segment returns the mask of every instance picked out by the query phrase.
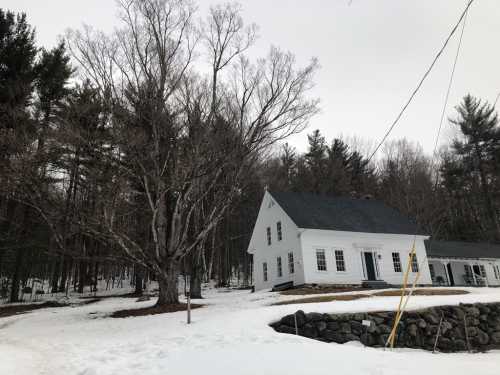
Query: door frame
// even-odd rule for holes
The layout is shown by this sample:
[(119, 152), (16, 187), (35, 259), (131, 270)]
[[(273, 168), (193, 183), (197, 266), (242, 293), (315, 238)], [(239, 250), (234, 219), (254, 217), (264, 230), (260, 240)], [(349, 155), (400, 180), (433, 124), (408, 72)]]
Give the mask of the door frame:
[(375, 276), (375, 280), (380, 280), (380, 272), (378, 262), (378, 254), (376, 250), (377, 249), (369, 248), (365, 248), (360, 251), (361, 260), (362, 264), (363, 280), (368, 280), (368, 274), (366, 266), (365, 253), (371, 253), (374, 265)]

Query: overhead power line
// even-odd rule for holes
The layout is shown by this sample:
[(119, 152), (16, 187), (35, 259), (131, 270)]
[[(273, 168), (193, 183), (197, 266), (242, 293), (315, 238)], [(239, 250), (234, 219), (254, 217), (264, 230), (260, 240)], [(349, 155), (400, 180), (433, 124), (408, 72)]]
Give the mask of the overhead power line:
[(451, 89), (453, 81), (455, 70), (459, 55), (463, 36), (466, 23), (467, 19), (467, 9), (464, 17), (460, 36), (456, 54), (451, 73), (449, 83), (447, 90), (443, 107), (440, 119), (438, 131), (436, 137), (433, 154), (435, 156), (436, 152), (439, 140), (443, 122), (446, 110), (448, 103), (449, 96)]
[(439, 51), (434, 58), (428, 69), (426, 71), (416, 87), (410, 96), (408, 100), (399, 113), (387, 131), (382, 139), (368, 159), (369, 163), (379, 149), (383, 144), (392, 131), (399, 121), (405, 111), (421, 87), (423, 83), (433, 68), (435, 64), (447, 46), (451, 38), (454, 34), (467, 13), (467, 12), (474, 0), (470, 0), (461, 15), (459, 19), (455, 25), (446, 39), (443, 45)]
[(493, 105), (493, 107), (496, 107), (496, 105), (500, 97), (500, 91), (497, 95)]

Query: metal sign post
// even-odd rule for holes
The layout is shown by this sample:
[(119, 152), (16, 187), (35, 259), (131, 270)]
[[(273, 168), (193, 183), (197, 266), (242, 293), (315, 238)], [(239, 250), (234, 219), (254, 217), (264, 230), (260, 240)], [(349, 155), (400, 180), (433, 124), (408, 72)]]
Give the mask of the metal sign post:
[(185, 293), (186, 293), (187, 303), (187, 324), (191, 324), (191, 305), (190, 288), (190, 278), (189, 274), (186, 278), (185, 283), (187, 283), (189, 286), (189, 287)]
[(368, 327), (370, 327), (372, 322), (369, 320), (362, 320), (362, 325), (365, 326), (365, 346), (369, 345), (368, 344)]
[(187, 297), (187, 324), (190, 324), (191, 322), (191, 302), (190, 293), (189, 291), (186, 293)]

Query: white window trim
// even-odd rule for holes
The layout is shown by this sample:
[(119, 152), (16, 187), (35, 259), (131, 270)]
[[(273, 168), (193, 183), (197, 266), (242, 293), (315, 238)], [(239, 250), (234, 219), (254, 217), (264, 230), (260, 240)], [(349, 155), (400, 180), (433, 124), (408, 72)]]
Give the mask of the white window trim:
[[(315, 260), (315, 271), (319, 273), (325, 273), (329, 272), (328, 269), (328, 265), (327, 254), (328, 248), (316, 247), (314, 248)], [(322, 251), (324, 255), (325, 263), (325, 270), (322, 270), (318, 269), (318, 259), (317, 255), (318, 251)]]
[(367, 275), (368, 273), (366, 267), (365, 253), (371, 253), (373, 258), (374, 267), (375, 275), (376, 280), (380, 280), (381, 276), (380, 275), (380, 268), (378, 256), (379, 256), (381, 249), (379, 248), (372, 247), (368, 247), (366, 248), (361, 248), (359, 252), (361, 260), (361, 266), (363, 274), (363, 280), (367, 280), (368, 276)]
[[(348, 272), (347, 269), (346, 254), (346, 250), (344, 248), (340, 247), (333, 247), (332, 250), (334, 264), (335, 268), (335, 272), (342, 274), (344, 274)], [(337, 259), (335, 251), (342, 251), (344, 267), (344, 270), (339, 271), (337, 268)]]
[(266, 241), (268, 246), (271, 246), (272, 244), (272, 230), (270, 226), (266, 227)]
[[(416, 253), (415, 253), (412, 258), (412, 261), (410, 263), (410, 269), (412, 273), (418, 273), (420, 269), (420, 265), (418, 261), (418, 257)], [(418, 270), (414, 271), (413, 269), (414, 264), (417, 264), (416, 265), (416, 269)], [(411, 251), (408, 256), (409, 258), (411, 254)], [(415, 260), (415, 263), (414, 262)]]
[(492, 264), (493, 269), (495, 278), (496, 280), (500, 280), (500, 267), (498, 265), (494, 264)]
[[(288, 251), (287, 256), (288, 273), (291, 275), (295, 274), (295, 256), (293, 251)], [(290, 262), (290, 253), (292, 256), (292, 262)], [(291, 268), (293, 268), (293, 272), (291, 272)], [(290, 267), (291, 266), (293, 267)]]
[(364, 257), (364, 252), (362, 249), (359, 253), (361, 258), (361, 266), (363, 274), (363, 280), (366, 280), (367, 278), (367, 274), (365, 262)]
[[(283, 260), (281, 256), (277, 256), (276, 259), (276, 264), (277, 278), (282, 278), (284, 274), (283, 271)], [(278, 261), (279, 258), (279, 263)]]
[(378, 281), (381, 278), (380, 273), (380, 269), (378, 259), (379, 254), (378, 252), (374, 250), (373, 253), (375, 267), (376, 277)]
[[(396, 251), (391, 251), (391, 260), (393, 272), (397, 274), (402, 273), (403, 273), (403, 265), (401, 257), (401, 253), (402, 252), (394, 250)], [(396, 270), (395, 264), (396, 264), (394, 259), (393, 254), (398, 254), (399, 262), (399, 271)]]

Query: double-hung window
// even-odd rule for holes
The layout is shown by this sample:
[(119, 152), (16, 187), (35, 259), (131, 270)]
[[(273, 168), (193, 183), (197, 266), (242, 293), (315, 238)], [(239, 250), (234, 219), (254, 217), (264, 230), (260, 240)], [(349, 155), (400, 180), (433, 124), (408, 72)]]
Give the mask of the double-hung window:
[(344, 255), (343, 250), (335, 250), (335, 255), (336, 267), (337, 271), (346, 271)]
[[(411, 268), (412, 272), (419, 272), (419, 267), (418, 263), (417, 256), (414, 252), (411, 261)], [(410, 255), (411, 257), (411, 252)]]
[(394, 252), (393, 251), (392, 256), (394, 271), (397, 272), (402, 272), (402, 270), (400, 256), (399, 252)]
[(282, 267), (282, 259), (281, 257), (277, 257), (277, 275), (278, 277), (282, 277), (283, 276)]
[(269, 227), (266, 228), (267, 240), (267, 244), (270, 245), (271, 245), (272, 241), (271, 240), (271, 228)]
[(267, 263), (265, 262), (263, 262), (263, 281), (266, 282), (268, 281), (268, 274)]
[(320, 271), (327, 271), (327, 266), (326, 261), (325, 250), (321, 249), (317, 249), (316, 252), (317, 266), (317, 270)]
[(487, 278), (485, 266), (483, 265), (479, 265), (480, 271), (480, 276), (485, 279)]
[(277, 237), (278, 241), (281, 241), (282, 239), (282, 226), (280, 221), (278, 221), (276, 225), (277, 229)]
[(500, 279), (500, 270), (498, 266), (499, 265), (492, 265), (494, 273), (495, 279)]
[(288, 265), (289, 273), (292, 274), (294, 273), (294, 257), (293, 252), (289, 252), (288, 255)]

